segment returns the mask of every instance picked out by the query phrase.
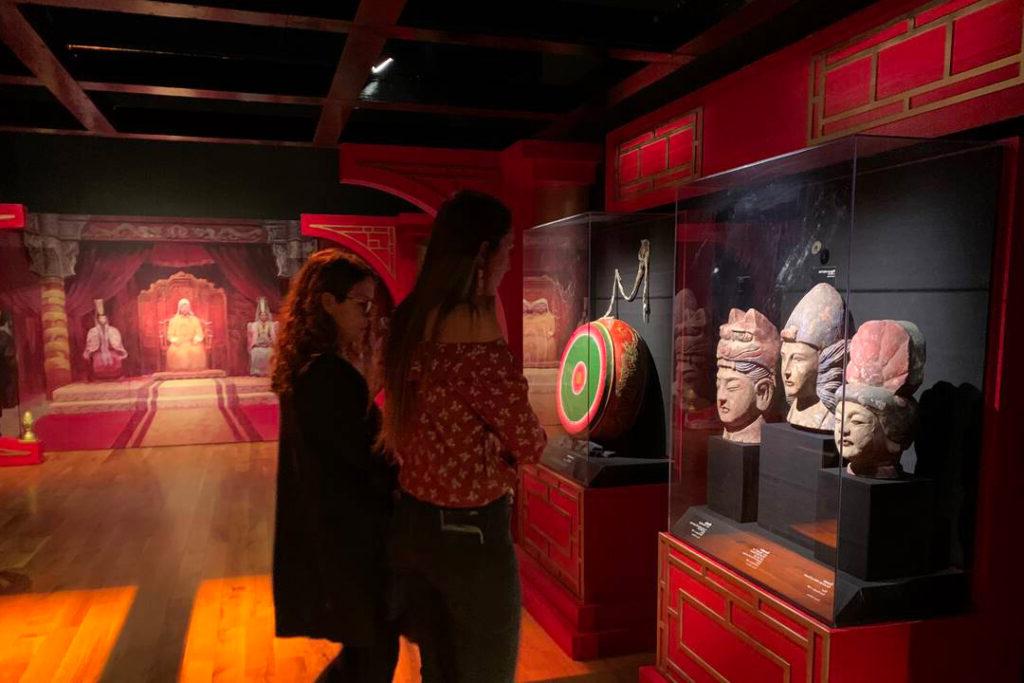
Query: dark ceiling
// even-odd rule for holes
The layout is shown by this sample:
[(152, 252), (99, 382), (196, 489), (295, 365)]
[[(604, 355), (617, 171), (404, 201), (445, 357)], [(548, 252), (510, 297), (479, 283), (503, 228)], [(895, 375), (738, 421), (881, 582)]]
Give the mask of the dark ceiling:
[[(466, 0), (208, 0), (203, 4), (145, 0), (0, 0), (0, 129), (76, 135), (332, 146), (339, 141), (500, 149), (524, 137), (598, 140), (608, 129), (736, 69), (870, 3), (866, 0), (523, 0), (506, 3)], [(371, 67), (389, 57), (395, 61), (383, 72), (373, 75)]]

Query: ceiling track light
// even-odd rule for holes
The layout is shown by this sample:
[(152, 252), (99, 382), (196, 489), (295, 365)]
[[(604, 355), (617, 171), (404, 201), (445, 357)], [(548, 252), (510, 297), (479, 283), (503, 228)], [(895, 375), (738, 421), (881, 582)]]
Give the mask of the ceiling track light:
[(381, 73), (391, 65), (394, 61), (394, 59), (389, 57), (380, 63), (372, 67), (371, 71), (375, 76)]

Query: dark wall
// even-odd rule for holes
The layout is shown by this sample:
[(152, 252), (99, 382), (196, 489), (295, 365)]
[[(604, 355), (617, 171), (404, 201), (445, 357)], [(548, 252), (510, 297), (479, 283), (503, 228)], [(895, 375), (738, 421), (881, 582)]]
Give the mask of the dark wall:
[(403, 200), (381, 191), (338, 183), (338, 150), (244, 145), (165, 142), (45, 135), (0, 134), (0, 202), (26, 204), (29, 212), (281, 219), (298, 219), (300, 213), (336, 213), (386, 215), (419, 210)]

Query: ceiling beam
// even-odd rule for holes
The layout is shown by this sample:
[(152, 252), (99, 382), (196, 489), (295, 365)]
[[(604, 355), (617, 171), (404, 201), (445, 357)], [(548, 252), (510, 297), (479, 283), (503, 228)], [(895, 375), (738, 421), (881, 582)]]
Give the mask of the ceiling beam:
[(13, 0), (22, 4), (34, 4), (46, 6), (181, 19), (188, 19), (267, 27), (305, 29), (325, 32), (344, 33), (351, 29), (352, 22), (335, 19), (243, 10), (166, 2), (155, 0)]
[(108, 134), (116, 132), (114, 128), (50, 50), (15, 5), (0, 1), (0, 38), (8, 47), (54, 96), (88, 131)]
[(611, 88), (605, 93), (567, 114), (540, 133), (543, 138), (557, 138), (566, 135), (583, 119), (592, 116), (601, 116), (611, 108), (665, 78), (699, 57), (709, 54), (747, 33), (754, 28), (775, 17), (798, 2), (798, 0), (749, 0), (744, 6), (694, 38), (672, 51), (686, 59), (681, 65), (662, 64), (649, 64)]
[(358, 97), (364, 86), (372, 68), (381, 55), (387, 37), (372, 27), (387, 27), (395, 25), (405, 5), (405, 0), (362, 0), (357, 9), (353, 27), (347, 38), (317, 125), (314, 141), (317, 146), (331, 146), (335, 145), (353, 109), (353, 103)]
[(325, 99), (321, 97), (313, 97), (226, 91), (154, 85), (94, 82), (80, 82), (81, 87), (88, 92), (124, 93), (168, 97), (217, 100), (256, 103), (321, 106)]
[[(787, 9), (796, 4), (798, 0), (750, 0), (744, 7), (727, 16), (716, 24), (676, 49), (675, 53), (688, 55), (691, 62), (698, 57), (709, 54), (747, 33), (756, 27), (780, 14)], [(641, 69), (611, 89), (608, 94), (608, 106), (614, 106), (676, 71), (678, 67), (669, 69), (661, 65), (652, 64)]]
[[(173, 3), (156, 0), (13, 0), (18, 3), (169, 18), (201, 20), (256, 26), (305, 29), (325, 32), (348, 33), (354, 22), (344, 20)], [(650, 51), (619, 48), (603, 48), (577, 43), (526, 38), (454, 32), (413, 27), (396, 26), (392, 23), (375, 26), (367, 25), (362, 28), (375, 31), (388, 38), (412, 41), (554, 54), (605, 57), (616, 60), (658, 64), (683, 64), (686, 57), (672, 52)]]
[(534, 39), (522, 37), (482, 35), (400, 26), (378, 28), (389, 38), (409, 41), (444, 44), (514, 51), (536, 52), (561, 55), (603, 57), (617, 60), (650, 63), (682, 64), (685, 60), (685, 56), (669, 52), (647, 51), (616, 48), (600, 48), (583, 44)]
[[(78, 84), (87, 92), (124, 93), (188, 99), (204, 99), (241, 102), (311, 106), (322, 106), (325, 98), (315, 97), (224, 91), (165, 86), (83, 81)], [(501, 109), (407, 102), (364, 100), (359, 98), (345, 103), (356, 109), (420, 113), (479, 118), (491, 118), (517, 120), (552, 121), (560, 119), (561, 113), (513, 109)], [(39, 79), (32, 76), (14, 76), (0, 74), (0, 85), (31, 86), (41, 86)]]
[(542, 121), (552, 121), (561, 117), (558, 113), (508, 109), (499, 109), (405, 102), (388, 102), (360, 100), (350, 103), (354, 108), (361, 109), (422, 113), (475, 118), (489, 118), (512, 119)]
[(43, 87), (42, 83), (36, 76), (27, 76), (5, 75), (0, 74), (0, 84), (4, 85), (25, 86), (30, 86)]
[(254, 139), (239, 139), (160, 134), (111, 132), (107, 133), (91, 131), (0, 125), (0, 132), (55, 135), (85, 137), (100, 137), (116, 139), (181, 142), (251, 145), (266, 146), (311, 148), (313, 144), (307, 141), (289, 141)]

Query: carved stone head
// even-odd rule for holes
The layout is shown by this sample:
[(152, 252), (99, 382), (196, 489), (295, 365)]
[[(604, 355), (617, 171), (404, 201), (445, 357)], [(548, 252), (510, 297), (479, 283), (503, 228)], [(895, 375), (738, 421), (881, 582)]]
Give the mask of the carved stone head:
[(779, 356), (780, 342), (777, 329), (764, 315), (752, 308), (745, 312), (732, 308), (727, 323), (720, 326), (720, 337), (717, 349), (716, 397), (719, 417), (724, 426), (723, 438), (744, 443), (760, 443), (764, 414), (771, 407), (775, 389), (775, 370)]
[(785, 392), (790, 408), (787, 420), (796, 426), (826, 432), (832, 431), (834, 421), (832, 413), (837, 401), (836, 392), (841, 386), (847, 344), (845, 338), (848, 316), (845, 305), (839, 293), (830, 284), (820, 283), (811, 289), (801, 300), (794, 309), (781, 333), (781, 374)]
[(673, 307), (673, 336), (674, 358), (673, 393), (681, 403), (684, 411), (697, 409), (709, 405), (708, 395), (705, 391), (705, 374), (709, 359), (709, 342), (707, 336), (707, 317), (704, 309), (700, 307), (692, 291), (684, 288), (676, 294)]
[(912, 443), (917, 417), (917, 403), (912, 397), (922, 382), (926, 351), (924, 336), (914, 324), (906, 321), (879, 320), (865, 322), (850, 341), (850, 358), (846, 374), (847, 383), (843, 400), (837, 407), (837, 419), (834, 432), (836, 443), (852, 474), (877, 478), (895, 478), (901, 475), (900, 456)]

